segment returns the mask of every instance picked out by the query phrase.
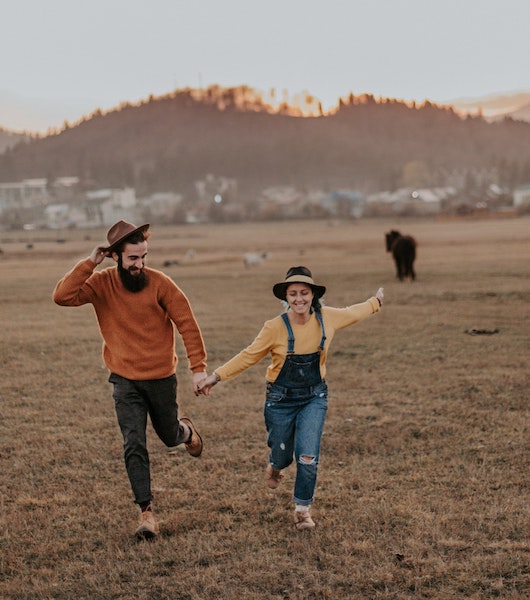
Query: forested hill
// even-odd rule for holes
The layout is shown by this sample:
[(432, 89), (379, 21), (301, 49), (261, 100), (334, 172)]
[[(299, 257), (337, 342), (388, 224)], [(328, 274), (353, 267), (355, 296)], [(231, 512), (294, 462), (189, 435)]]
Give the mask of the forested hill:
[(265, 103), (242, 99), (234, 89), (202, 92), (183, 90), (136, 105), (125, 104), (107, 113), (96, 112), (74, 126), (67, 127), (59, 133), (20, 144), (0, 155), (0, 181), (8, 182), (35, 177), (79, 176), (86, 186), (134, 186), (139, 193), (159, 191), (185, 192), (208, 173), (237, 179), (240, 192), (252, 193), (266, 186), (291, 184), (303, 188), (316, 186), (322, 189), (353, 187), (366, 191), (395, 188), (400, 184), (405, 165), (421, 160), (430, 179), (426, 184), (443, 186), (445, 174), (455, 170), (498, 168), (501, 182), (513, 184), (530, 180), (530, 123), (508, 120), (490, 124), (480, 117), (461, 117), (451, 109), (426, 103), (416, 106), (393, 100), (375, 100), (371, 95), (351, 96), (332, 114), (304, 117), (293, 115), (286, 105), (273, 112)]

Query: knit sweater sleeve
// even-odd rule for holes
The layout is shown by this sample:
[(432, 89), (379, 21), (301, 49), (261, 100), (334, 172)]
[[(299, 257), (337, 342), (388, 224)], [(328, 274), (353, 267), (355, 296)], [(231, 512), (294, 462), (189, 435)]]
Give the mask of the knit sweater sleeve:
[(87, 281), (93, 273), (96, 266), (89, 257), (77, 263), (58, 283), (57, 283), (52, 296), (55, 303), (62, 306), (79, 306), (91, 302), (92, 291), (90, 286)]
[(349, 306), (344, 308), (324, 307), (323, 310), (323, 314), (330, 320), (334, 330), (339, 330), (362, 321), (371, 315), (380, 311), (379, 303), (376, 297), (370, 297), (367, 301)]
[(180, 288), (168, 277), (164, 276), (167, 284), (163, 286), (163, 292), (160, 302), (165, 308), (170, 318), (175, 325), (181, 337), (185, 347), (188, 360), (189, 369), (194, 373), (205, 372), (207, 365), (206, 361), (207, 355), (202, 334), (188, 298)]
[(273, 348), (277, 337), (275, 332), (274, 321), (272, 320), (266, 322), (252, 343), (223, 365), (215, 370), (220, 379), (224, 381), (235, 377), (250, 367), (261, 361)]

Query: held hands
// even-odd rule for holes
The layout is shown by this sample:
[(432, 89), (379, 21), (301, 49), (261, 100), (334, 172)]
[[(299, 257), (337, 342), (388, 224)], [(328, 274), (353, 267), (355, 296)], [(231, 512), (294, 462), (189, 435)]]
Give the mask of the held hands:
[(379, 303), (380, 308), (383, 304), (384, 298), (383, 289), (382, 287), (378, 289), (375, 296)]
[(207, 377), (207, 373), (205, 372), (199, 372), (197, 373), (193, 373), (192, 378), (192, 383), (195, 396), (197, 396), (200, 394), (199, 387), (200, 389), (200, 385)]
[(203, 378), (195, 387), (195, 395), (197, 396), (201, 394), (208, 396), (212, 387), (218, 382), (215, 373), (213, 373), (208, 376)]

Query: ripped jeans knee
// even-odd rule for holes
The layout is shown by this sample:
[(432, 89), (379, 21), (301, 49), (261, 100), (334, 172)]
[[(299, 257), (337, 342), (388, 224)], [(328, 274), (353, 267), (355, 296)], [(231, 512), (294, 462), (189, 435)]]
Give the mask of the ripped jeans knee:
[(298, 462), (301, 464), (311, 465), (317, 463), (316, 456), (302, 455), (299, 458)]

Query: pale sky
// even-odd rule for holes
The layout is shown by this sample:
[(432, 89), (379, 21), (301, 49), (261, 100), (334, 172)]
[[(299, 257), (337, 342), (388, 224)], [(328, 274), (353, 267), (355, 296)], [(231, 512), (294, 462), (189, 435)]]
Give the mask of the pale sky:
[(247, 85), (267, 93), (274, 88), (280, 97), (285, 89), (291, 97), (305, 91), (314, 95), (329, 109), (351, 92), (422, 102), (425, 98), (441, 104), (459, 98), (475, 98), (500, 93), (530, 90), (530, 0), (261, 0), (15, 0), (3, 2), (0, 11), (0, 126), (17, 130), (40, 131), (74, 121), (98, 108), (109, 109), (124, 101), (135, 102), (151, 95), (163, 95), (177, 88)]

